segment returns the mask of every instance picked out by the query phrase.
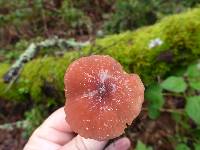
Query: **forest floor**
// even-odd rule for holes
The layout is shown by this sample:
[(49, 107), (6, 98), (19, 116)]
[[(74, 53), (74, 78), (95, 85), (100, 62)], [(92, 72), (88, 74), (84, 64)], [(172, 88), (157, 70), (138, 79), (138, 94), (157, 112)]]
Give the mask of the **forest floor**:
[[(0, 128), (0, 150), (19, 150), (23, 149), (24, 144), (26, 143), (26, 139), (22, 137), (23, 133), (23, 129), (17, 128), (16, 126), (12, 126), (12, 129), (8, 128)], [(21, 104), (23, 103), (18, 104), (13, 102), (9, 102), (5, 100), (0, 100), (0, 125), (3, 125), (9, 123), (15, 123), (16, 121), (21, 120), (23, 119), (23, 115), (26, 109), (26, 104)]]
[(170, 140), (169, 140), (175, 133), (175, 124), (171, 117), (171, 116), (169, 113), (165, 112), (158, 118), (155, 120), (153, 120), (149, 119), (148, 114), (145, 110), (143, 111), (142, 111), (138, 118), (133, 122), (131, 126), (126, 129), (126, 136), (128, 136), (132, 143), (132, 147), (134, 147), (136, 146), (136, 142), (139, 140), (149, 145), (152, 145), (153, 149), (158, 150), (172, 150), (174, 146), (172, 144), (174, 143)]

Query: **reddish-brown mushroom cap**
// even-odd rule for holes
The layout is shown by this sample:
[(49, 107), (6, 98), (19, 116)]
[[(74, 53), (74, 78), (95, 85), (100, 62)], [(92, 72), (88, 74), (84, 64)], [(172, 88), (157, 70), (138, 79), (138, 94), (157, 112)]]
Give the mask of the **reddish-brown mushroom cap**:
[(83, 57), (73, 62), (68, 68), (65, 74), (64, 80), (65, 86), (65, 94), (67, 99), (65, 105), (66, 119), (72, 129), (77, 133), (86, 138), (90, 138), (95, 139), (100, 141), (114, 138), (122, 134), (126, 128), (126, 124), (130, 124), (138, 115), (140, 113), (142, 104), (144, 99), (144, 87), (138, 75), (134, 74), (128, 74), (124, 72), (120, 64), (110, 56), (93, 55), (88, 57)]

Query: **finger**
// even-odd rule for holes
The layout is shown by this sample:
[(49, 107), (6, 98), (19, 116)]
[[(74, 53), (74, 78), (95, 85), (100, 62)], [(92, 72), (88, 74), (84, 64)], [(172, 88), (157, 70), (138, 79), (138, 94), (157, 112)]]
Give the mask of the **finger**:
[(116, 141), (112, 143), (106, 148), (104, 149), (107, 150), (128, 150), (130, 148), (131, 144), (130, 140), (126, 137), (122, 137), (124, 138), (121, 138)]
[(28, 142), (25, 147), (37, 147), (41, 149), (41, 140), (42, 142), (42, 146), (47, 146), (42, 149), (48, 149), (47, 147), (50, 145), (52, 145), (52, 147), (57, 147), (57, 148), (65, 144), (69, 141), (74, 137), (74, 133), (73, 132), (70, 128), (68, 124), (65, 120), (65, 117), (64, 108), (61, 108), (56, 111), (44, 121), (44, 123), (38, 128), (35, 131), (30, 138)]
[(73, 138), (74, 134), (70, 127), (68, 123), (66, 122), (65, 117), (64, 106), (56, 111), (44, 121), (44, 123), (40, 126), (40, 130), (35, 134), (45, 139), (54, 143), (56, 143), (62, 145), (66, 144), (67, 142)]
[(79, 135), (77, 135), (77, 136), (70, 141), (70, 142), (63, 146), (60, 150), (102, 150), (105, 146), (108, 141), (98, 141), (91, 139), (86, 139), (82, 137)]
[(49, 127), (53, 128), (62, 132), (68, 133), (72, 133), (73, 132), (70, 127), (68, 123), (66, 122), (65, 118), (66, 116), (64, 111), (64, 107), (61, 107), (61, 108), (57, 110), (51, 115), (46, 119), (42, 125), (42, 126)]

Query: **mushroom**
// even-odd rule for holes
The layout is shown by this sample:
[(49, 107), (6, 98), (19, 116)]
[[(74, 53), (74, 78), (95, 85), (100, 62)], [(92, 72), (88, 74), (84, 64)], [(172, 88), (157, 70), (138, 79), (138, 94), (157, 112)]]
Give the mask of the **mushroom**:
[(91, 55), (93, 56), (83, 57), (73, 62), (68, 68), (65, 74), (64, 78), (66, 102), (65, 107), (66, 119), (70, 126), (73, 131), (81, 135), (82, 137), (89, 138), (101, 141), (111, 139), (117, 137), (123, 133), (126, 126), (131, 124), (134, 119), (138, 116), (141, 110), (142, 104), (144, 100), (144, 88), (143, 84), (138, 75), (134, 74), (128, 74), (123, 70), (121, 65), (115, 60), (111, 56), (97, 55)]

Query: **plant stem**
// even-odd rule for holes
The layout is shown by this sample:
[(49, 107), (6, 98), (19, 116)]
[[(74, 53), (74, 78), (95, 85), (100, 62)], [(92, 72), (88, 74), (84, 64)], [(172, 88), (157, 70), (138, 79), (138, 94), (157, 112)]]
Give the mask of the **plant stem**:
[(163, 93), (164, 96), (170, 96), (179, 97), (186, 98), (186, 96), (183, 92), (183, 94), (175, 93)]

